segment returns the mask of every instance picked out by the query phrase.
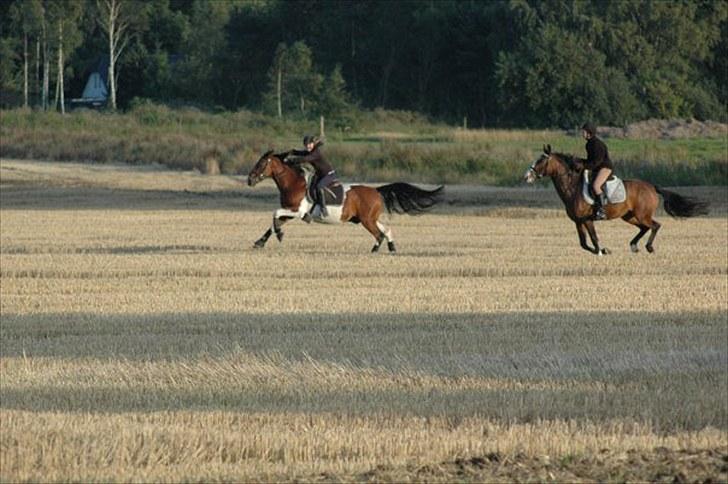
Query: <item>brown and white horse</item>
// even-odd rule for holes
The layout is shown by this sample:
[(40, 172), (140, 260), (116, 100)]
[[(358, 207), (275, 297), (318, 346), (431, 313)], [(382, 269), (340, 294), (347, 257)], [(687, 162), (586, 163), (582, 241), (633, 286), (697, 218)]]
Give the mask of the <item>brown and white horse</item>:
[[(583, 164), (582, 160), (571, 156), (552, 152), (549, 144), (543, 148), (543, 154), (529, 167), (524, 176), (525, 181), (530, 184), (544, 176), (550, 177), (559, 196), (563, 202), (568, 216), (575, 223), (581, 247), (586, 250), (598, 255), (609, 254), (609, 250), (600, 246), (594, 226), (594, 208), (586, 202), (582, 196)], [(607, 220), (619, 218), (639, 228), (639, 232), (630, 242), (631, 252), (638, 252), (638, 243), (648, 230), (652, 230), (646, 245), (647, 252), (654, 252), (653, 242), (661, 225), (653, 218), (659, 202), (658, 194), (663, 196), (665, 211), (673, 217), (690, 217), (707, 214), (708, 204), (704, 202), (677, 194), (641, 180), (624, 180), (627, 197), (624, 202), (608, 204), (605, 208)], [(589, 247), (586, 240), (586, 233), (588, 233), (594, 247)]]
[[(314, 221), (322, 223), (361, 223), (372, 235), (377, 240), (371, 251), (376, 252), (386, 237), (389, 251), (394, 253), (395, 247), (391, 230), (379, 220), (385, 208), (390, 212), (414, 214), (421, 213), (435, 205), (439, 200), (443, 187), (430, 191), (421, 189), (407, 183), (394, 183), (376, 188), (360, 185), (345, 186), (344, 200), (340, 206), (327, 205), (328, 216), (323, 218), (317, 206), (312, 213)], [(280, 208), (274, 212), (272, 225), (254, 244), (254, 248), (263, 248), (273, 232), (280, 242), (283, 237), (282, 225), (293, 218), (303, 218), (310, 210), (312, 203), (306, 196), (307, 188), (307, 177), (301, 171), (282, 161), (282, 156), (269, 151), (260, 158), (248, 175), (248, 185), (252, 187), (266, 178), (272, 178), (276, 184), (280, 193)]]

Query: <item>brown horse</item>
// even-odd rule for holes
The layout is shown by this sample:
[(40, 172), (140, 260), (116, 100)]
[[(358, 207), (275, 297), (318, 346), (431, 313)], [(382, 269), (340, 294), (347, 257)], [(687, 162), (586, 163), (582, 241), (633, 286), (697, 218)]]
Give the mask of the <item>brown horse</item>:
[[(376, 242), (371, 251), (376, 252), (386, 237), (390, 253), (396, 251), (391, 230), (378, 220), (385, 208), (390, 212), (416, 214), (421, 213), (438, 203), (443, 186), (431, 191), (423, 190), (406, 183), (395, 183), (376, 188), (360, 185), (345, 186), (344, 202), (339, 206), (327, 204), (328, 215), (324, 218), (317, 206), (312, 213), (314, 221), (322, 223), (361, 223), (374, 237)], [(260, 158), (248, 175), (248, 185), (253, 186), (266, 178), (272, 178), (279, 189), (281, 208), (274, 212), (272, 225), (253, 246), (262, 249), (273, 232), (280, 242), (283, 237), (282, 225), (290, 219), (305, 217), (313, 203), (306, 195), (309, 179), (306, 173), (282, 161), (283, 155), (276, 155), (270, 150)]]
[[(557, 192), (564, 204), (569, 218), (575, 223), (581, 247), (586, 250), (598, 255), (609, 254), (609, 250), (600, 246), (594, 226), (594, 209), (582, 197), (583, 169), (583, 161), (575, 157), (551, 152), (551, 145), (543, 147), (544, 152), (528, 169), (524, 176), (525, 182), (532, 183), (537, 179), (546, 176), (551, 178)], [(654, 252), (653, 242), (661, 225), (653, 218), (659, 202), (658, 194), (663, 196), (665, 211), (673, 217), (690, 217), (707, 214), (708, 203), (682, 196), (641, 180), (624, 180), (627, 197), (624, 202), (608, 204), (605, 208), (608, 220), (620, 217), (625, 221), (639, 228), (639, 232), (630, 242), (631, 252), (639, 252), (638, 243), (648, 230), (652, 230), (646, 245), (647, 252)], [(588, 233), (594, 247), (589, 247), (586, 240), (586, 233)]]

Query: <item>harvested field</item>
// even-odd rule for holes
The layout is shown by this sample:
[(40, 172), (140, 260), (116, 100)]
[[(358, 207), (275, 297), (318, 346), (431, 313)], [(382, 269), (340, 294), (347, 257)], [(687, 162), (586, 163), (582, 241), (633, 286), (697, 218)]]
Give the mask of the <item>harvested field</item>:
[(360, 226), (331, 227), (290, 222), (282, 245), (272, 239), (262, 251), (251, 247), (268, 225), (277, 199), (270, 181), (253, 190), (233, 178), (142, 168), (1, 160), (0, 177), (0, 481), (279, 481), (283, 480), (572, 481), (727, 481), (728, 469), (728, 188), (692, 188), (676, 191), (713, 200), (711, 217), (674, 221), (660, 210), (656, 254), (630, 254), (628, 243), (636, 229), (621, 222), (597, 224), (602, 239), (614, 254), (594, 258), (579, 248), (575, 231), (551, 188), (448, 187), (448, 203), (421, 217), (395, 216), (390, 220), (400, 253), (369, 255), (372, 239)]

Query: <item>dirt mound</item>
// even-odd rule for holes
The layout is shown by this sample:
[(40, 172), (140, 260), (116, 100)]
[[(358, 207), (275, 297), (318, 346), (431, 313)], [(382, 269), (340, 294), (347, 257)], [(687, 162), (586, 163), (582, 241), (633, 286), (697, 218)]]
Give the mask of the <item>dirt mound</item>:
[(435, 482), (544, 482), (548, 481), (565, 482), (609, 482), (613, 481), (626, 482), (728, 482), (728, 448), (700, 450), (673, 450), (660, 447), (648, 452), (639, 451), (615, 452), (605, 449), (595, 456), (570, 455), (557, 458), (521, 455), (507, 456), (494, 453), (483, 456), (444, 462), (437, 465), (414, 466), (407, 469), (398, 469), (381, 466), (356, 478), (361, 481), (409, 480)]
[(667, 120), (653, 119), (630, 124), (624, 127), (598, 127), (598, 134), (606, 138), (651, 139), (671, 139), (724, 137), (728, 136), (728, 124), (711, 121), (701, 121), (693, 119), (677, 119)]

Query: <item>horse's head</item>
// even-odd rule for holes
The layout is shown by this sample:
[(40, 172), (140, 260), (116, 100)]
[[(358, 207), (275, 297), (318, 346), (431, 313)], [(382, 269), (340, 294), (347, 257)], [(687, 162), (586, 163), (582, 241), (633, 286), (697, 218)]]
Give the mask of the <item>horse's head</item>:
[(262, 155), (248, 175), (248, 185), (252, 187), (264, 179), (268, 177), (272, 176), (272, 166), (274, 161), (275, 155), (273, 154), (273, 150), (271, 150)]
[(550, 145), (544, 145), (543, 152), (538, 159), (535, 160), (524, 174), (524, 180), (531, 185), (537, 178), (541, 178), (544, 176), (550, 176), (552, 172), (555, 161)]

